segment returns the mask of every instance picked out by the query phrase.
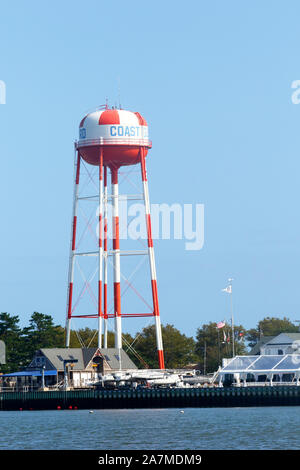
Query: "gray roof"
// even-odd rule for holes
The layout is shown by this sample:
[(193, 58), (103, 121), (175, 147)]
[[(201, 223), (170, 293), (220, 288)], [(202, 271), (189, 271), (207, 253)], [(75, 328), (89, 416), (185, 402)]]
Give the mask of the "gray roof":
[[(119, 353), (119, 349), (117, 348), (110, 348), (106, 349), (102, 348), (103, 349), (100, 349), (101, 354), (104, 358), (109, 366), (114, 370), (118, 370), (120, 367)], [(137, 369), (137, 367), (129, 357), (126, 352), (122, 349), (121, 350), (121, 368), (124, 369)]]
[(260, 354), (260, 350), (261, 346), (262, 346), (270, 341), (276, 337), (277, 336), (262, 336), (259, 341), (255, 344), (251, 350), (250, 349), (249, 355), (258, 355)]
[(299, 340), (300, 338), (300, 332), (298, 333), (284, 333), (283, 331), (283, 335), (284, 334), (293, 340)]
[[(79, 361), (74, 364), (73, 370), (85, 370), (89, 365), (94, 356), (99, 354), (103, 356), (105, 360), (111, 369), (116, 370), (120, 369), (119, 353), (119, 349), (115, 348), (100, 349), (98, 348), (44, 348), (39, 350), (48, 360), (51, 364), (53, 369), (60, 371), (63, 371), (64, 367), (63, 361), (73, 359)], [(136, 365), (133, 363), (124, 350), (121, 350), (121, 369), (137, 369)]]
[(40, 350), (43, 355), (50, 361), (54, 369), (58, 370), (63, 371), (64, 367), (63, 360), (70, 360), (74, 359), (78, 361), (78, 362), (74, 364), (73, 370), (85, 370), (93, 357), (97, 353), (98, 348), (44, 348)]

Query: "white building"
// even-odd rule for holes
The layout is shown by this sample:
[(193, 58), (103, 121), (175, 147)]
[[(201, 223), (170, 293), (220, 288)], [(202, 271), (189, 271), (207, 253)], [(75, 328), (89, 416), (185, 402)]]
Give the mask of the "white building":
[(286, 355), (267, 355), (245, 356), (237, 356), (224, 362), (223, 367), (219, 372), (219, 385), (229, 383), (238, 386), (249, 384), (257, 385), (260, 383), (272, 385), (275, 383), (280, 384), (290, 383), (296, 385), (300, 385), (300, 354), (288, 354)]
[(249, 354), (250, 355), (277, 355), (296, 354), (300, 354), (300, 333), (281, 333), (276, 336), (268, 336), (262, 337), (260, 341), (253, 347)]

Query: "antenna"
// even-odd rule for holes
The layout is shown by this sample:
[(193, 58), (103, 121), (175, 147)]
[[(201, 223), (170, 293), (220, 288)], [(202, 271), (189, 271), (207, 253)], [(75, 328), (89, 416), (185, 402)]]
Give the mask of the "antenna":
[(123, 109), (121, 107), (121, 94), (120, 87), (121, 89), (120, 82), (120, 76), (118, 76), (118, 97), (119, 109)]

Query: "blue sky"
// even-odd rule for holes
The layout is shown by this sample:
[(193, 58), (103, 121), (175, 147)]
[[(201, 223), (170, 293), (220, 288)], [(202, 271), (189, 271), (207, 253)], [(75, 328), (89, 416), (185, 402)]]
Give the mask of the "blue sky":
[[(190, 336), (204, 323), (229, 318), (229, 298), (220, 290), (226, 286), (228, 277), (234, 277), (234, 310), (236, 322), (250, 329), (264, 316), (288, 316), (291, 320), (300, 319), (300, 297), (299, 136), (300, 106), (292, 103), (292, 82), (300, 78), (299, 45), (299, 24), (300, 6), (298, 2), (260, 1), (246, 2), (220, 1), (113, 2), (93, 1), (85, 2), (6, 2), (0, 9), (0, 77), (7, 85), (7, 103), (0, 106), (0, 205), (1, 209), (0, 254), (0, 310), (20, 315), (21, 324), (25, 326), (33, 310), (51, 314), (57, 323), (64, 324), (72, 199), (73, 145), (79, 122), (85, 113), (108, 100), (112, 106), (117, 102), (119, 82), (122, 107), (141, 112), (148, 121), (153, 145), (148, 161), (151, 202), (205, 204), (205, 244), (201, 251), (185, 251), (183, 241), (156, 241), (156, 250), (159, 295), (162, 323), (171, 323)], [(134, 333), (135, 322), (128, 319), (123, 329)]]

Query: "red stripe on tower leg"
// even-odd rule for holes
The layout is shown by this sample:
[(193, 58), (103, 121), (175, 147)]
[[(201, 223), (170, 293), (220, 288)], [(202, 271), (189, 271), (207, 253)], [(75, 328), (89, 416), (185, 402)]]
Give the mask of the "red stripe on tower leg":
[(77, 218), (77, 216), (74, 216), (73, 220), (73, 224), (72, 241), (72, 251), (74, 251), (75, 250), (76, 236)]
[(147, 219), (147, 231), (148, 241), (148, 245), (149, 247), (153, 247), (152, 231), (151, 226), (151, 218), (150, 214), (148, 214), (146, 215)]
[(118, 184), (118, 167), (113, 166), (112, 168), (111, 166), (111, 183), (114, 184)]
[(104, 221), (104, 248), (105, 256), (104, 260), (105, 266), (104, 278), (103, 293), (104, 304), (103, 308), (104, 312), (104, 319), (108, 320), (108, 311), (107, 306), (108, 308), (107, 299), (107, 259), (108, 241), (107, 232), (108, 228), (107, 211), (107, 166), (105, 166), (104, 169), (104, 186), (106, 201), (105, 200)]
[(119, 114), (117, 110), (106, 110), (102, 112), (100, 117), (99, 120), (99, 125), (103, 125), (120, 124), (120, 119)]
[(113, 248), (114, 250), (118, 250), (120, 245), (119, 242), (119, 217), (113, 217)]
[(101, 309), (102, 299), (102, 282), (100, 279), (98, 282), (98, 316), (103, 316), (102, 313)]
[(159, 316), (159, 312), (158, 297), (157, 284), (156, 280), (151, 280), (152, 290), (153, 306), (154, 310), (154, 314), (155, 316)]
[[(104, 250), (106, 253), (108, 245), (107, 244), (107, 232), (108, 228), (107, 213), (107, 209), (105, 210), (104, 227)], [(107, 197), (107, 167), (105, 167), (104, 170), (104, 181), (105, 193)], [(107, 204), (107, 200), (106, 203), (104, 204)]]
[(158, 350), (158, 354), (159, 368), (161, 369), (165, 369), (164, 358), (163, 352), (162, 350)]
[(104, 283), (104, 318), (106, 319), (108, 318), (107, 301), (107, 285), (108, 284)]
[(68, 307), (68, 319), (70, 319), (72, 315), (71, 316), (72, 310), (72, 297), (73, 289), (73, 285), (72, 281), (69, 285), (69, 290)]
[(107, 242), (107, 229), (108, 225), (106, 217), (104, 220), (104, 251), (106, 252), (108, 247)]
[(143, 182), (147, 181), (147, 175), (145, 161), (145, 149), (142, 147), (140, 150), (140, 156), (141, 166), (142, 180)]
[(114, 304), (115, 316), (121, 316), (121, 301), (120, 288), (120, 284), (119, 282), (115, 282), (114, 285)]
[(77, 163), (76, 178), (76, 182), (77, 186), (79, 184), (80, 168), (80, 155), (78, 150)]

